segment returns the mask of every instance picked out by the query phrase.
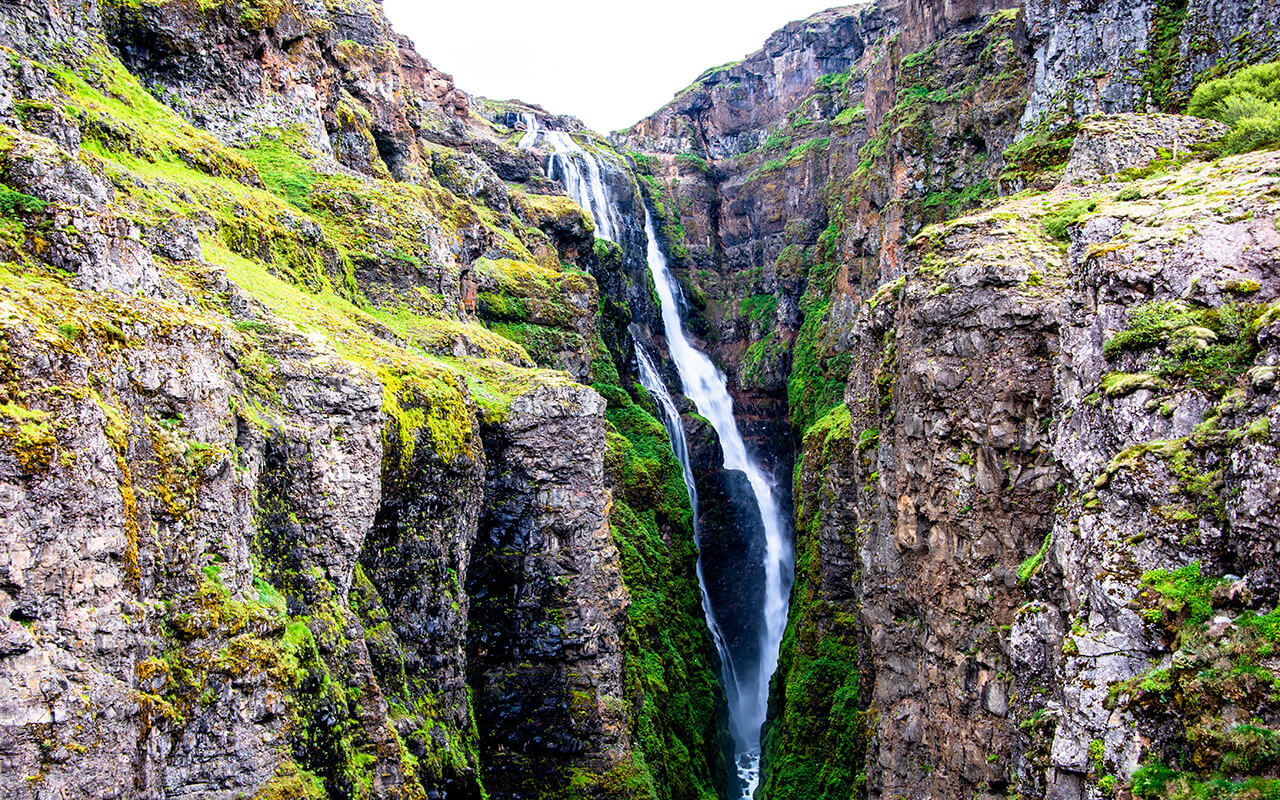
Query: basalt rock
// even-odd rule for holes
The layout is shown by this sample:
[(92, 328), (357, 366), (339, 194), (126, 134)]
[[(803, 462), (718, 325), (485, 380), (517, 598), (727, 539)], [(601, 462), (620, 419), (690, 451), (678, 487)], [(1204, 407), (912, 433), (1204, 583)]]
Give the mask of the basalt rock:
[(517, 400), (499, 429), (487, 439), (489, 468), (484, 515), (468, 578), (468, 590), (474, 601), (469, 621), (468, 643), (487, 787), (505, 797), (535, 796), (550, 776), (589, 763), (601, 772), (615, 768), (631, 746), (624, 708), (620, 645), (627, 596), (618, 571), (618, 556), (606, 519), (608, 502), (602, 461), (591, 456), (602, 451), (604, 436), (604, 401), (588, 388), (568, 387), (538, 391)]
[[(691, 527), (665, 523), (666, 548), (646, 548), (639, 572), (633, 531), (614, 526), (613, 475), (606, 476), (605, 402), (586, 380), (615, 393), (629, 356), (618, 353), (642, 289), (613, 275), (620, 252), (597, 253), (588, 220), (550, 181), (533, 178), (540, 165), (472, 113), (472, 102), (391, 30), (377, 5), (160, 3), (65, 6), (35, 1), (0, 10), (0, 125), (6, 320), (0, 340), (0, 518), (0, 797), (340, 798), (625, 797), (639, 790), (687, 799), (721, 791), (723, 708), (697, 595)], [(683, 631), (675, 640), (630, 611), (629, 583)], [(661, 425), (631, 404), (646, 453), (663, 443), (645, 433)], [(679, 478), (670, 460), (643, 467), (664, 486)], [(672, 494), (666, 516), (687, 522), (688, 500)], [(675, 691), (646, 678), (669, 671)], [(609, 280), (605, 305), (592, 271)], [(636, 581), (661, 573), (662, 591)]]

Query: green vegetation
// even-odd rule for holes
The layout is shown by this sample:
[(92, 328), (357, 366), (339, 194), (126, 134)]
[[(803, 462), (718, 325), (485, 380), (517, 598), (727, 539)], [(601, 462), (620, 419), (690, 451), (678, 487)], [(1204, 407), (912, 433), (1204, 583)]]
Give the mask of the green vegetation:
[(1168, 621), (1176, 631), (1183, 624), (1197, 625), (1206, 622), (1212, 615), (1211, 594), (1213, 587), (1221, 583), (1220, 579), (1203, 576), (1199, 562), (1194, 562), (1172, 572), (1162, 569), (1151, 571), (1142, 576), (1142, 582), (1159, 596), (1155, 604), (1143, 612), (1143, 617), (1152, 622)]
[(1043, 230), (1050, 238), (1064, 242), (1069, 241), (1069, 228), (1083, 217), (1097, 209), (1099, 201), (1085, 198), (1070, 201), (1057, 210), (1054, 214), (1045, 218), (1042, 223)]
[(1001, 175), (1001, 182), (1037, 185), (1041, 180), (1054, 183), (1065, 169), (1070, 151), (1080, 128), (1074, 117), (1052, 116), (1042, 121), (1034, 130), (1004, 150), (1005, 171)]
[[(154, 524), (188, 519), (201, 497), (200, 481), (223, 463), (245, 470), (234, 440), (237, 423), (252, 430), (254, 442), (292, 434), (290, 378), (375, 399), (358, 413), (377, 420), (380, 390), (384, 478), (428, 466), (452, 477), (481, 458), (480, 425), (501, 423), (515, 398), (538, 387), (569, 383), (566, 374), (530, 368), (561, 347), (591, 356), (599, 350), (573, 327), (596, 313), (593, 279), (561, 263), (546, 233), (428, 179), (403, 184), (324, 166), (297, 131), (270, 131), (242, 150), (229, 149), (158, 102), (103, 49), (74, 71), (9, 58), (64, 94), (55, 105), (79, 126), (84, 145), (72, 156), (46, 138), (7, 126), (0, 137), (4, 157), (75, 169), (111, 188), (115, 218), (150, 235), (172, 221), (194, 222), (205, 261), (156, 260), (166, 285), (162, 297), (81, 291), (69, 273), (46, 264), (50, 220), (23, 219), (46, 210), (45, 201), (0, 185), (0, 275), (12, 320), (3, 342), (13, 361), (47, 357), (95, 376), (128, 373), (137, 351), (207, 349), (226, 370), (219, 429), (229, 420), (232, 440), (212, 444), (191, 439), (179, 414), (154, 419), (114, 398), (114, 382), (92, 379), (89, 386), (42, 385), (17, 391), (17, 364), (6, 362), (4, 403), (0, 403), (0, 445), (28, 472), (66, 468), (80, 454), (64, 444), (69, 419), (100, 420), (121, 476), (122, 576), (130, 591), (143, 583), (149, 549), (161, 547)], [(475, 775), (480, 741), (462, 703), (445, 710), (436, 687), (404, 679), (393, 655), (400, 648), (375, 592), (357, 569), (351, 597), (343, 598), (297, 539), (300, 512), (286, 501), (294, 487), (269, 486), (264, 472), (257, 495), (247, 500), (259, 517), (252, 549), (261, 574), (241, 576), (182, 545), (166, 550), (159, 573), (171, 607), (157, 610), (151, 625), (166, 635), (160, 655), (139, 665), (141, 741), (199, 723), (219, 686), (263, 686), (279, 716), (281, 767), (257, 796), (364, 799), (373, 796), (374, 775), (402, 778), (405, 797), (418, 796), (444, 775), (458, 778), (450, 791), (484, 797)], [(623, 558), (625, 570), (669, 570), (672, 599), (647, 604), (643, 588), (633, 588), (633, 646), (645, 654), (631, 665), (640, 740), (652, 755), (653, 784), (691, 792), (653, 797), (703, 797), (724, 766), (697, 766), (720, 751), (691, 737), (716, 735), (716, 684), (706, 660), (687, 515), (658, 531), (647, 496), (634, 515), (644, 535)], [(511, 258), (480, 261), (472, 269), (500, 310), (485, 328), (471, 320), (455, 266), (438, 260), (466, 235)], [(363, 650), (357, 655), (353, 611), (359, 613), (381, 692), (370, 694)], [(539, 198), (526, 200), (511, 193), (534, 220), (571, 213)], [(269, 24), (271, 8), (256, 2), (235, 7), (253, 24)], [(330, 447), (351, 447), (346, 422), (325, 431)], [(383, 713), (370, 700), (390, 705), (391, 729), (365, 729)], [(342, 106), (343, 125), (364, 125), (358, 108)], [(648, 684), (656, 662), (671, 690)], [(667, 633), (675, 614), (685, 614), (685, 634)]]
[(1040, 549), (1033, 555), (1021, 563), (1017, 570), (1017, 577), (1019, 585), (1025, 585), (1038, 570), (1043, 563), (1045, 558), (1052, 543), (1052, 534), (1050, 533), (1045, 539)]
[(1188, 113), (1221, 121), (1232, 127), (1222, 142), (1227, 153), (1240, 153), (1265, 147), (1280, 145), (1280, 62), (1271, 62), (1246, 68), (1232, 76), (1206, 82), (1196, 89), (1188, 106)]
[(925, 197), (922, 204), (923, 208), (935, 211), (935, 216), (939, 221), (956, 217), (978, 205), (981, 201), (996, 196), (990, 180), (983, 179), (962, 189), (931, 193)]
[(756, 330), (767, 330), (768, 326), (772, 325), (776, 312), (778, 301), (777, 294), (758, 294), (746, 297), (741, 301), (739, 310), (741, 315), (749, 319)]
[(866, 429), (861, 432), (858, 438), (857, 445), (857, 450), (861, 452), (873, 449), (878, 443), (880, 434), (878, 429)]
[(1266, 309), (1265, 305), (1225, 304), (1217, 308), (1195, 307), (1179, 301), (1162, 301), (1146, 304), (1135, 309), (1126, 328), (1104, 343), (1103, 352), (1107, 358), (1114, 359), (1127, 352), (1136, 352), (1159, 346), (1161, 353), (1150, 360), (1150, 373), (1166, 380), (1184, 380), (1216, 396), (1225, 393), (1252, 364), (1257, 350), (1257, 329)]
[(853, 69), (843, 72), (827, 74), (819, 77), (815, 83), (815, 87), (821, 90), (832, 92), (842, 92), (846, 91)]
[[(782, 158), (766, 160), (749, 176), (749, 180), (757, 178), (765, 174), (783, 169), (801, 161), (810, 153), (816, 151), (826, 151), (830, 146), (830, 137), (821, 137), (808, 140), (793, 147)], [(770, 149), (767, 144), (765, 149)]]
[(627, 695), (636, 702), (634, 731), (641, 750), (633, 764), (645, 796), (665, 800), (672, 798), (712, 798), (726, 768), (723, 741), (707, 738), (715, 730), (723, 699), (708, 656), (714, 651), (702, 615), (701, 599), (695, 576), (696, 558), (692, 513), (682, 475), (663, 425), (619, 387), (596, 387), (609, 400), (606, 468), (615, 486), (610, 525), (620, 555), (622, 577), (631, 598), (624, 635), (624, 660)]
[(852, 358), (848, 352), (834, 352), (828, 348), (824, 335), (824, 324), (829, 311), (831, 283), (839, 261), (837, 250), (839, 227), (834, 221), (821, 235), (816, 246), (802, 255), (785, 251), (779, 257), (780, 264), (784, 258), (795, 256), (807, 281), (806, 290), (799, 305), (804, 318), (791, 350), (791, 370), (788, 378), (787, 393), (793, 432), (799, 436), (830, 410), (842, 402)]
[(14, 190), (7, 186), (0, 185), (0, 215), (12, 218), (19, 214), (33, 214), (43, 212), (48, 205), (44, 201)]
[(711, 166), (706, 159), (699, 155), (690, 153), (680, 153), (675, 156), (676, 163), (683, 167), (706, 174), (712, 171)]
[(817, 485), (828, 467), (849, 456), (851, 445), (851, 409), (841, 404), (809, 427), (804, 439), (795, 497), (810, 499), (797, 505), (796, 582), (777, 671), (771, 684), (770, 705), (772, 715), (766, 723), (763, 742), (765, 768), (757, 796), (765, 800), (803, 797), (818, 800), (843, 800), (857, 796), (864, 782), (863, 759), (871, 718), (862, 710), (856, 618), (823, 596), (820, 545), (825, 520)]
[(1180, 111), (1186, 99), (1174, 96), (1172, 88), (1181, 60), (1181, 35), (1187, 14), (1187, 0), (1158, 0), (1152, 15), (1152, 27), (1148, 37), (1149, 49), (1139, 54), (1137, 61), (1141, 74), (1140, 81), (1146, 101), (1160, 111), (1173, 112)]
[(1136, 797), (1205, 800), (1212, 798), (1266, 798), (1280, 796), (1280, 780), (1270, 777), (1280, 763), (1280, 733), (1258, 718), (1228, 721), (1225, 708), (1259, 708), (1272, 703), (1280, 690), (1280, 680), (1259, 662), (1272, 656), (1280, 644), (1280, 611), (1261, 615), (1247, 609), (1236, 614), (1232, 624), (1219, 635), (1210, 635), (1207, 624), (1218, 612), (1216, 590), (1227, 582), (1204, 574), (1198, 561), (1174, 570), (1153, 570), (1142, 577), (1145, 589), (1138, 599), (1144, 619), (1160, 626), (1172, 637), (1177, 656), (1168, 668), (1153, 668), (1129, 682), (1111, 687), (1111, 696), (1141, 707), (1156, 703), (1179, 719), (1173, 733), (1144, 754), (1141, 766), (1132, 774), (1131, 785)]
[(767, 152), (773, 152), (786, 150), (790, 148), (792, 140), (790, 134), (779, 131), (771, 132), (762, 146), (763, 150)]
[(312, 189), (321, 177), (298, 152), (301, 145), (301, 135), (282, 135), (274, 138), (268, 137), (263, 139), (252, 148), (239, 151), (243, 157), (255, 166), (266, 187), (303, 210), (310, 209), (308, 198)]
[(832, 124), (837, 127), (844, 128), (848, 127), (852, 125), (866, 114), (865, 107), (861, 102), (856, 106), (847, 108), (838, 113), (832, 120)]

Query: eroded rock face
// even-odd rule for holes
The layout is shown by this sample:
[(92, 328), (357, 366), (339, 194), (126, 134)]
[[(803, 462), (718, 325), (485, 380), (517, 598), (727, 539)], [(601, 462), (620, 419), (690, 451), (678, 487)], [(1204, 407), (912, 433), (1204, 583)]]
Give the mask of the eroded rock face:
[[(563, 793), (620, 798), (660, 780), (680, 799), (720, 791), (722, 710), (698, 603), (686, 498), (665, 492), (661, 531), (614, 528), (604, 399), (585, 382), (602, 381), (629, 410), (629, 434), (646, 455), (662, 445), (661, 427), (622, 390), (630, 325), (649, 308), (633, 255), (595, 247), (589, 219), (550, 181), (531, 178), (538, 163), (471, 114), (470, 101), (389, 29), (379, 7), (241, 3), (9, 4), (0, 11), (0, 174), (3, 178), (0, 416), (0, 798), (387, 797), (468, 800)], [(675, 648), (649, 618), (631, 618), (618, 543), (631, 547), (631, 581), (653, 569), (663, 584), (639, 587), (683, 631)], [(680, 485), (670, 458), (612, 462), (664, 487)], [(642, 679), (642, 668), (682, 681), (674, 690)]]
[[(8, 379), (46, 399), (48, 413), (63, 421), (65, 432), (33, 449), (7, 452), (3, 610), (13, 644), (4, 658), (6, 771), (20, 778), (40, 763), (40, 790), (94, 797), (235, 796), (265, 784), (275, 774), (281, 744), (287, 740), (286, 685), (263, 664), (244, 663), (218, 650), (219, 644), (273, 639), (272, 625), (247, 613), (234, 621), (223, 616), (225, 597), (244, 597), (253, 590), (255, 557), (270, 559), (269, 524), (255, 507), (254, 495), (284, 461), (298, 467), (277, 499), (289, 512), (290, 555), (336, 587), (349, 584), (363, 532), (368, 528), (379, 494), (380, 416), (376, 384), (325, 353), (282, 341), (280, 404), (270, 426), (259, 429), (234, 411), (232, 399), (242, 393), (235, 372), (235, 338), (184, 319), (140, 318), (120, 329), (120, 340), (109, 346), (66, 353), (32, 328), (8, 337)], [(189, 707), (178, 706), (182, 678), (168, 671), (165, 657), (213, 661), (202, 685), (206, 699)], [(192, 576), (202, 568), (216, 576), (216, 588), (200, 593)], [(50, 388), (101, 385), (102, 389), (56, 399)], [(6, 796), (28, 797), (28, 784), (6, 781)]]
[[(850, 421), (814, 426), (828, 443), (806, 441), (801, 481), (807, 503), (833, 494), (832, 508), (822, 504), (818, 526), (799, 525), (800, 560), (814, 558), (792, 613), (798, 643), (814, 631), (843, 635), (819, 599), (858, 616), (862, 701), (877, 721), (845, 738), (865, 745), (867, 787), (873, 795), (915, 797), (1017, 792), (1026, 797), (1082, 798), (1127, 781), (1141, 764), (1178, 762), (1187, 746), (1210, 764), (1218, 744), (1190, 743), (1191, 729), (1269, 713), (1269, 701), (1252, 688), (1215, 683), (1197, 687), (1190, 676), (1218, 652), (1249, 659), (1248, 608), (1264, 614), (1274, 606), (1272, 571), (1256, 554), (1272, 547), (1275, 492), (1261, 487), (1274, 470), (1271, 304), (1280, 290), (1274, 268), (1280, 160), (1268, 152), (1186, 167), (1154, 180), (1090, 186), (1090, 212), (1059, 246), (1042, 222), (1079, 195), (1079, 188), (1007, 203), (989, 212), (925, 231), (913, 244), (908, 276), (860, 306), (852, 337), (856, 352), (846, 400)], [(1181, 575), (1212, 576), (1212, 626), (1184, 628), (1164, 611), (1152, 581), (1181, 568)], [(787, 737), (810, 707), (788, 692), (813, 664), (816, 646), (796, 644), (774, 685), (773, 736)], [(768, 796), (786, 796), (792, 775), (783, 749), (765, 779)], [(1139, 345), (1125, 335), (1154, 313), (1169, 314), (1162, 333)], [(1210, 181), (1232, 199), (1226, 206), (1198, 198), (1200, 181)], [(1170, 709), (1164, 679), (1197, 698)], [(1212, 359), (1230, 336), (1244, 343), (1227, 364)], [(1234, 320), (1212, 331), (1196, 327), (1201, 320)], [(857, 597), (838, 598), (851, 580)]]
[(1170, 4), (1031, 0), (1026, 6), (1027, 34), (1035, 49), (1036, 77), (1023, 120), (1024, 127), (1034, 127), (1047, 117), (1065, 111), (1075, 114), (1173, 110), (1186, 100), (1193, 86), (1218, 64), (1275, 59), (1278, 50), (1272, 32), (1280, 21), (1274, 4), (1225, 3), (1212, 0)]
[(413, 50), (412, 43), (396, 35), (377, 5), (352, 4), (336, 11), (308, 4), (259, 5), (247, 2), (199, 7), (188, 2), (109, 7), (104, 17), (109, 37), (126, 67), (143, 76), (158, 95), (198, 125), (234, 145), (250, 145), (271, 129), (303, 130), (310, 146), (365, 174), (404, 178), (419, 174), (423, 167), (416, 140), (420, 134), (443, 140), (465, 140), (468, 102), (449, 76), (439, 72)]
[(478, 716), (481, 722), (486, 785), (505, 796), (524, 797), (571, 767), (592, 762), (607, 769), (623, 756), (630, 744), (625, 717), (617, 710), (624, 704), (619, 639), (627, 597), (618, 572), (618, 554), (609, 534), (603, 464), (593, 456), (602, 451), (604, 439), (603, 399), (583, 386), (536, 391), (517, 400), (489, 444), (489, 473), (483, 521), (468, 580), (473, 602), (468, 638)]

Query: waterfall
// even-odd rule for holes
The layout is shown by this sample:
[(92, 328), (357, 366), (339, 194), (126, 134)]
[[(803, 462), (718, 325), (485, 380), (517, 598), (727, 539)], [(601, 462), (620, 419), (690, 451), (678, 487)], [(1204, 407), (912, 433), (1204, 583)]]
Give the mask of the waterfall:
[(546, 170), (549, 177), (562, 181), (568, 193), (580, 206), (591, 214), (596, 226), (596, 236), (617, 244), (621, 226), (615, 204), (609, 202), (599, 156), (589, 152), (575, 141), (569, 133), (542, 128), (533, 114), (521, 114), (526, 126), (526, 132), (517, 145), (520, 150), (530, 150), (540, 141), (544, 141), (552, 152)]
[(645, 208), (645, 228), (648, 241), (648, 261), (660, 302), (668, 348), (680, 378), (684, 393), (717, 432), (722, 447), (725, 468), (745, 473), (762, 517), (765, 533), (765, 595), (761, 631), (761, 662), (754, 665), (737, 665), (725, 678), (726, 686), (732, 678), (736, 685), (730, 695), (730, 724), (737, 751), (739, 772), (747, 786), (745, 797), (751, 795), (758, 780), (761, 729), (767, 710), (769, 681), (777, 666), (779, 648), (786, 623), (788, 598), (793, 574), (793, 561), (788, 520), (784, 517), (773, 486), (748, 451), (733, 414), (733, 401), (727, 390), (727, 378), (706, 355), (693, 347), (686, 336), (677, 300), (679, 288), (670, 272), (654, 228), (651, 213)]
[[(680, 415), (675, 403), (659, 373), (641, 344), (637, 340), (635, 347), (641, 384), (657, 402), (661, 417), (670, 439), (674, 453), (682, 468), (683, 477), (691, 504), (696, 545), (701, 552), (700, 534), (698, 528), (698, 496), (686, 439)], [(738, 681), (726, 642), (722, 634), (706, 588), (702, 559), (698, 558), (696, 568), (703, 610), (722, 666), (723, 674), (722, 678), (731, 707), (737, 704)]]
[[(761, 659), (756, 664), (736, 664), (722, 634), (707, 591), (701, 554), (696, 567), (704, 612), (722, 664), (722, 678), (729, 706), (730, 727), (736, 750), (736, 769), (746, 797), (751, 797), (759, 780), (760, 735), (767, 709), (769, 681), (777, 666), (779, 648), (786, 623), (788, 599), (794, 568), (789, 519), (784, 514), (774, 486), (748, 450), (733, 414), (733, 404), (724, 374), (688, 340), (680, 313), (680, 290), (671, 273), (654, 228), (652, 217), (646, 206), (644, 216), (648, 264), (658, 294), (665, 336), (684, 393), (716, 431), (722, 448), (724, 469), (744, 473), (758, 508), (765, 532), (764, 597), (759, 629)], [(517, 147), (528, 151), (543, 141), (552, 152), (545, 168), (550, 177), (562, 180), (569, 195), (594, 218), (597, 236), (618, 243), (622, 229), (621, 216), (605, 182), (600, 156), (583, 148), (567, 133), (543, 128), (532, 114), (521, 115), (527, 129)], [(648, 354), (637, 341), (635, 350), (642, 386), (655, 398), (683, 474), (695, 518), (695, 541), (700, 544), (697, 519), (698, 498), (685, 435), (677, 407)]]

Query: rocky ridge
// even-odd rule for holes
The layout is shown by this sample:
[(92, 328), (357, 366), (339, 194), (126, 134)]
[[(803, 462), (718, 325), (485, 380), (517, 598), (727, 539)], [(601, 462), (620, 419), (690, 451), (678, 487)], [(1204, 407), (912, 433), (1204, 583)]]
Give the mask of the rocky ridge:
[(690, 513), (664, 434), (641, 392), (621, 389), (629, 358), (627, 282), (605, 266), (622, 255), (594, 246), (591, 221), (512, 139), (390, 29), (377, 3), (35, 3), (0, 9), (0, 151), (4, 301), (3, 522), (0, 749), (2, 797), (708, 797), (723, 791), (723, 700), (698, 599)]
[(647, 176), (646, 190), (669, 211), (666, 229), (704, 321), (693, 323), (734, 381), (736, 398), (776, 420), (785, 407), (792, 430), (757, 436), (761, 449), (795, 441), (796, 582), (780, 669), (773, 682), (761, 797), (1193, 797), (1213, 786), (1251, 797), (1272, 792), (1270, 623), (1276, 605), (1264, 552), (1274, 545), (1273, 339), (1277, 195), (1275, 152), (1220, 158), (1219, 123), (1146, 111), (1182, 111), (1193, 87), (1252, 62), (1273, 58), (1274, 7), (1253, 5), (1060, 6), (1031, 3), (1024, 7), (884, 4), (835, 9), (784, 29), (746, 61), (707, 72), (663, 109), (619, 137)]

